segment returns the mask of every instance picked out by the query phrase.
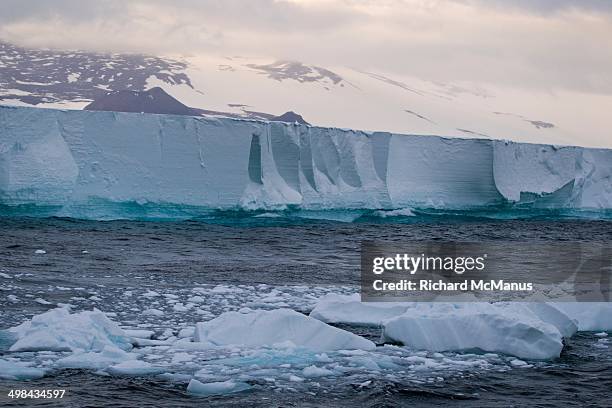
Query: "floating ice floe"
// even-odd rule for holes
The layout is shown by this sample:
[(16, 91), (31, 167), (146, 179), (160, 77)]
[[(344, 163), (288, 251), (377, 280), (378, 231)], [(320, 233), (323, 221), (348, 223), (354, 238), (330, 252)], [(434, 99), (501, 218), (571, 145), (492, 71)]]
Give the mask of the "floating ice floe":
[(45, 375), (45, 369), (30, 367), (23, 363), (19, 362), (15, 362), (3, 359), (0, 359), (0, 379), (5, 380), (27, 380), (40, 378)]
[(86, 369), (92, 369), (97, 370), (106, 368), (110, 366), (131, 360), (137, 359), (138, 355), (134, 353), (129, 353), (121, 349), (111, 346), (105, 346), (101, 352), (85, 352), (72, 354), (57, 361), (56, 365), (61, 368)]
[(131, 340), (120, 327), (109, 319), (105, 314), (98, 310), (88, 311), (72, 314), (65, 308), (57, 308), (36, 316), (18, 326), (8, 330), (17, 340), (8, 350), (13, 351), (71, 351), (75, 352), (102, 351), (105, 346), (112, 346), (126, 351), (132, 348)]
[[(340, 323), (371, 326), (384, 326), (384, 336), (386, 340), (401, 342), (411, 347), (433, 351), (457, 351), (475, 349), (507, 353), (521, 357), (541, 359), (558, 357), (563, 346), (561, 338), (573, 336), (577, 329), (576, 323), (560, 310), (548, 304), (540, 303), (454, 303), (378, 302), (361, 302), (358, 294), (345, 296), (330, 294), (321, 298), (309, 315), (327, 323)], [(471, 335), (481, 329), (487, 334), (473, 340)]]
[(313, 318), (288, 309), (278, 309), (269, 311), (259, 310), (246, 313), (227, 312), (210, 321), (196, 324), (195, 341), (208, 342), (219, 345), (270, 346), (281, 343), (291, 342), (294, 346), (307, 348), (314, 351), (322, 351), (348, 349), (358, 349), (371, 350), (375, 348), (375, 344), (369, 340), (344, 330), (333, 327)]
[(547, 323), (526, 313), (519, 313), (519, 309), (515, 310), (516, 313), (500, 312), (499, 308), (489, 304), (471, 304), (463, 306), (438, 304), (428, 305), (429, 307), (417, 307), (402, 315), (388, 320), (384, 323), (383, 336), (385, 340), (399, 342), (410, 347), (432, 351), (461, 351), (478, 350), (488, 352), (497, 352), (529, 359), (552, 359), (559, 356), (563, 347), (562, 336), (559, 330), (553, 324)]

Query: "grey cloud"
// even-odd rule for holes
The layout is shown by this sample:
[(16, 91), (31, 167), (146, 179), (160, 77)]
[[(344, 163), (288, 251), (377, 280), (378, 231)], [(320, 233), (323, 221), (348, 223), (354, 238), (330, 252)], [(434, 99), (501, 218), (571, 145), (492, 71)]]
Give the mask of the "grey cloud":
[[(0, 38), (30, 46), (158, 53), (214, 53), (222, 55), (245, 55), (302, 61), (321, 66), (343, 65), (370, 71), (402, 75), (416, 75), (426, 79), (441, 81), (463, 80), (544, 89), (564, 88), (589, 92), (612, 94), (612, 48), (609, 43), (612, 36), (612, 1), (526, 0), (509, 1), (495, 0), (414, 0), (307, 2), (264, 0), (133, 0), (129, 1), (111, 0), (85, 1), (67, 0), (45, 1), (3, 0), (0, 16)], [(579, 10), (587, 13), (562, 13), (569, 10)]]
[(612, 1), (608, 0), (453, 0), (461, 3), (475, 5), (482, 7), (492, 7), (509, 10), (520, 11), (525, 11), (543, 15), (554, 14), (562, 11), (573, 10), (612, 13)]

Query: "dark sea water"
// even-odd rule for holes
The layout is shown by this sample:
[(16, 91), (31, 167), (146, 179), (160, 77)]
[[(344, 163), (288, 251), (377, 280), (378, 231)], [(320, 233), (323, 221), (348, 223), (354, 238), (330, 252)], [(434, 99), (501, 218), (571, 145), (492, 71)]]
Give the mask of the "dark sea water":
[[(276, 288), (285, 296), (285, 306), (307, 313), (312, 305), (311, 294), (321, 295), (329, 291), (349, 293), (359, 290), (359, 247), (364, 240), (400, 241), (404, 240), (509, 241), (541, 243), (558, 241), (609, 242), (612, 237), (612, 221), (543, 213), (528, 217), (519, 215), (492, 217), (488, 214), (430, 214), (413, 217), (383, 217), (351, 213), (312, 214), (307, 218), (284, 214), (259, 212), (212, 215), (205, 219), (177, 221), (91, 221), (63, 218), (0, 217), (0, 272), (10, 277), (0, 279), (0, 329), (5, 329), (61, 304), (71, 304), (74, 311), (96, 308), (115, 315), (114, 319), (124, 326), (147, 328), (158, 332), (190, 326), (203, 319), (200, 315), (165, 309), (162, 317), (143, 317), (141, 313), (151, 299), (138, 295), (150, 290), (174, 294), (182, 300), (192, 288), (203, 285), (242, 285), (254, 290), (210, 301), (212, 315), (237, 308), (256, 299), (257, 291), (268, 293)], [(293, 390), (267, 386), (264, 382), (251, 381), (252, 390), (227, 396), (200, 398), (186, 394), (186, 383), (152, 376), (138, 377), (103, 376), (86, 370), (55, 370), (41, 379), (23, 382), (0, 380), (0, 391), (12, 388), (66, 388), (69, 394), (64, 401), (28, 401), (27, 406), (166, 407), (201, 406), (437, 406), (500, 407), (523, 406), (553, 407), (564, 406), (612, 406), (612, 349), (593, 333), (583, 332), (567, 340), (561, 358), (554, 361), (533, 363), (529, 368), (509, 369), (504, 362), (480, 369), (443, 374), (443, 381), (430, 381), (437, 373), (420, 377), (371, 373), (322, 380), (317, 388), (297, 387)], [(342, 326), (377, 342), (380, 334), (377, 329)], [(0, 396), (0, 406), (26, 406), (23, 402), (8, 401)], [(38, 361), (36, 355), (22, 355), (24, 360)], [(12, 355), (0, 347), (0, 358)], [(43, 249), (46, 254), (35, 254), (36, 249)], [(448, 355), (460, 361), (465, 356)]]

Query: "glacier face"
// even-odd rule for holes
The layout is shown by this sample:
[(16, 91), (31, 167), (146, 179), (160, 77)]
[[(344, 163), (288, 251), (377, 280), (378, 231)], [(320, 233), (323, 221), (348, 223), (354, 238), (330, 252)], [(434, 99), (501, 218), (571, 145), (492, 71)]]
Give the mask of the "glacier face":
[(452, 139), (435, 136), (417, 136), (378, 132), (374, 133), (282, 123), (213, 118), (88, 111), (72, 111), (0, 106), (0, 205), (34, 204), (67, 207), (86, 204), (97, 199), (113, 202), (165, 203), (213, 208), (281, 208), (289, 204), (310, 209), (349, 208), (398, 208), (413, 206), (458, 209), (514, 203), (520, 205), (549, 208), (612, 209), (612, 150), (530, 144), (478, 139)]

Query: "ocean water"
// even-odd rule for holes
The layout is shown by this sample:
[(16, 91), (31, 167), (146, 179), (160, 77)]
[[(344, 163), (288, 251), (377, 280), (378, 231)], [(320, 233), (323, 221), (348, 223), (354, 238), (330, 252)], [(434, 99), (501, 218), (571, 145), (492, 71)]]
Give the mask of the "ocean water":
[[(136, 220), (97, 221), (68, 218), (29, 217), (5, 213), (0, 222), (0, 329), (11, 327), (60, 304), (69, 305), (75, 311), (99, 308), (123, 327), (152, 330), (159, 339), (227, 311), (244, 307), (273, 309), (285, 306), (307, 314), (319, 297), (327, 293), (353, 293), (358, 292), (360, 243), (364, 240), (402, 241), (415, 239), (432, 240), (551, 242), (559, 241), (608, 242), (612, 236), (612, 223), (607, 214), (523, 210), (454, 212), (414, 210), (391, 214), (357, 211), (210, 212), (193, 216), (167, 216), (167, 210), (154, 215), (151, 209)], [(612, 350), (608, 338), (585, 332), (568, 339), (561, 358), (550, 362), (528, 361), (525, 367), (515, 367), (510, 356), (461, 353), (436, 355), (399, 346), (383, 346), (359, 359), (337, 353), (328, 353), (329, 362), (345, 368), (345, 375), (294, 382), (287, 379), (318, 358), (312, 355), (292, 355), (286, 351), (248, 350), (233, 356), (194, 352), (192, 364), (175, 362), (169, 350), (146, 349), (144, 359), (164, 368), (164, 376), (106, 376), (86, 370), (53, 370), (42, 379), (23, 382), (0, 380), (0, 391), (12, 388), (67, 388), (64, 406), (200, 406), (210, 404), (221, 406), (485, 406), (608, 406), (612, 382)], [(186, 394), (187, 379), (204, 367), (212, 379), (240, 378), (252, 386), (250, 391), (219, 397), (197, 397)], [(63, 353), (10, 353), (0, 338), (0, 358), (13, 358), (38, 366), (51, 366)], [(379, 342), (379, 329), (342, 325), (346, 329)], [(162, 316), (143, 315), (142, 311), (153, 307), (164, 312)], [(30, 401), (28, 406), (54, 406), (59, 402)], [(199, 293), (206, 300), (194, 305), (188, 299)], [(5, 406), (24, 406), (17, 401), (0, 400)], [(280, 368), (282, 361), (292, 361), (291, 368)], [(41, 248), (46, 254), (34, 253)]]

